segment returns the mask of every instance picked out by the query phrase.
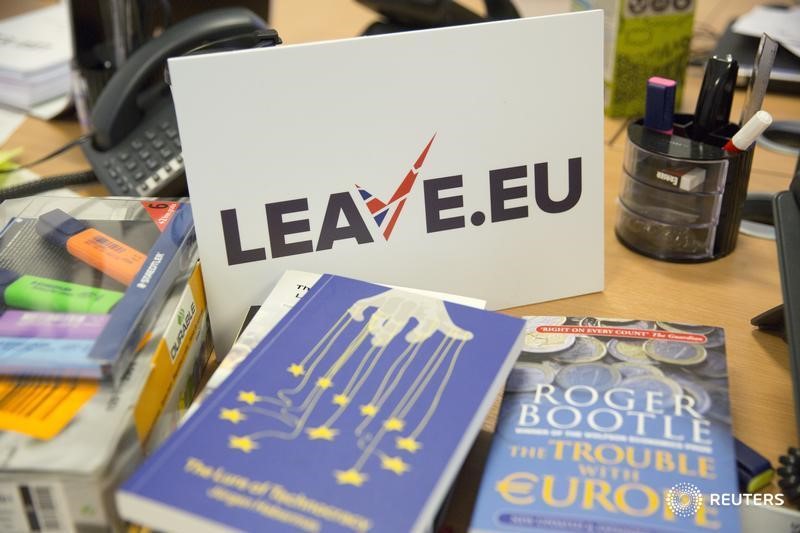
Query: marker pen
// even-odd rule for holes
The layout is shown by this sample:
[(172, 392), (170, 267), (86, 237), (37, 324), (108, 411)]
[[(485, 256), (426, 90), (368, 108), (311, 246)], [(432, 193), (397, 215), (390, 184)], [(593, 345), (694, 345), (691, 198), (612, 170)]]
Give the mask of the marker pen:
[(109, 315), (99, 314), (53, 313), (33, 311), (9, 310), (0, 315), (0, 337), (22, 337), (52, 339), (93, 339), (99, 336), (109, 319)]
[(670, 79), (655, 76), (648, 79), (646, 94), (644, 125), (649, 129), (670, 135), (673, 133), (673, 122), (676, 82)]
[(696, 106), (692, 128), (692, 139), (705, 142), (709, 135), (718, 129), (728, 124), (738, 70), (738, 63), (728, 54), (724, 57), (714, 56), (708, 60)]
[(57, 246), (65, 247), (71, 255), (127, 286), (131, 284), (136, 275), (146, 260), (147, 256), (131, 247), (103, 233), (72, 217), (60, 209), (56, 209), (40, 216), (36, 226), (37, 232), (47, 241)]
[(768, 112), (762, 110), (755, 113), (749, 121), (743, 126), (739, 130), (725, 145), (723, 149), (729, 152), (738, 153), (747, 150), (758, 137), (771, 125), (773, 118)]
[(5, 305), (9, 307), (37, 311), (98, 314), (106, 314), (125, 295), (121, 292), (103, 289), (47, 278), (29, 275), (20, 275), (10, 270), (0, 268), (0, 295)]
[(95, 341), (91, 339), (48, 339), (0, 337), (0, 373), (16, 375), (35, 375), (41, 371), (51, 372), (55, 369), (63, 369), (64, 376), (77, 377), (98, 377), (99, 372), (97, 362), (89, 358), (90, 351)]

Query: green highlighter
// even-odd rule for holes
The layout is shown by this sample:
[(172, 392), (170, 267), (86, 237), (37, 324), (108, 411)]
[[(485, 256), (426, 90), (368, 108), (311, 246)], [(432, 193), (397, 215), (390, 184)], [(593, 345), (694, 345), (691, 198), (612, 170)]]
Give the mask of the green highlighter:
[(96, 314), (107, 314), (116, 303), (125, 295), (121, 292), (103, 289), (47, 278), (29, 275), (20, 275), (13, 271), (0, 268), (0, 294), (6, 306), (21, 309), (39, 311)]

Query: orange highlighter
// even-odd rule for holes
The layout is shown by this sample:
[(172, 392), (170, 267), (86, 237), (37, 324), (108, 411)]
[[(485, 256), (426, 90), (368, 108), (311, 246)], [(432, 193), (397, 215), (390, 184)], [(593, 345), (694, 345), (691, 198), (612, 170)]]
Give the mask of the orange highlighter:
[(36, 226), (37, 232), (47, 241), (57, 246), (64, 247), (73, 256), (127, 286), (131, 284), (147, 258), (145, 254), (107, 235), (72, 217), (61, 209), (56, 209), (40, 216)]

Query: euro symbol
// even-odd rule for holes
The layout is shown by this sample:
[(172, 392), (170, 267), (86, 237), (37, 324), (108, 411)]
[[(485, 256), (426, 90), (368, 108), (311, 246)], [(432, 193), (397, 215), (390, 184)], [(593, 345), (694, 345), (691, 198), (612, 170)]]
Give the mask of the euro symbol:
[(510, 474), (496, 484), (496, 489), (507, 502), (517, 505), (529, 505), (534, 502), (534, 498), (531, 493), (533, 492), (534, 486), (538, 481), (538, 477), (533, 474), (525, 472), (517, 472)]

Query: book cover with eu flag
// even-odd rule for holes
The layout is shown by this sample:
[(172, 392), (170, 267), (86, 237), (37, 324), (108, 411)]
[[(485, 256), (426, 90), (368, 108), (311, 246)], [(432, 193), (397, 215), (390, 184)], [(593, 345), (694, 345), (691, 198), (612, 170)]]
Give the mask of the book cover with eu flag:
[(507, 382), (503, 403), (470, 528), (471, 532), (510, 531), (612, 532), (623, 533), (706, 531), (739, 532), (739, 509), (730, 505), (730, 495), (739, 493), (731, 424), (723, 330), (719, 328), (652, 321), (583, 317), (527, 317), (524, 349)]
[(324, 275), (194, 414), (117, 492), (120, 514), (128, 520), (158, 530), (181, 531), (214, 530), (277, 531), (419, 531), (429, 527), (522, 345), (523, 320), (346, 278)]

